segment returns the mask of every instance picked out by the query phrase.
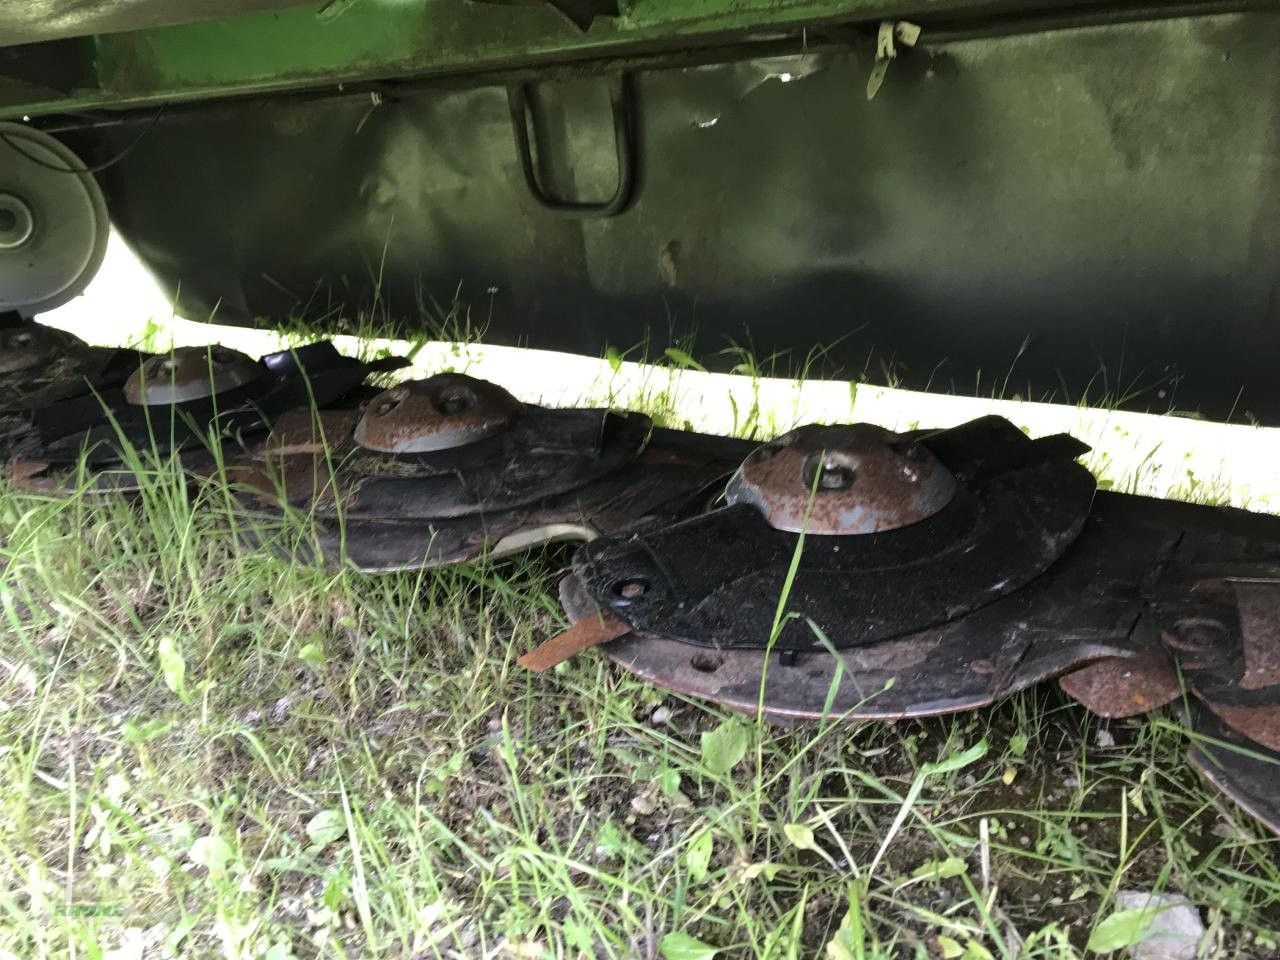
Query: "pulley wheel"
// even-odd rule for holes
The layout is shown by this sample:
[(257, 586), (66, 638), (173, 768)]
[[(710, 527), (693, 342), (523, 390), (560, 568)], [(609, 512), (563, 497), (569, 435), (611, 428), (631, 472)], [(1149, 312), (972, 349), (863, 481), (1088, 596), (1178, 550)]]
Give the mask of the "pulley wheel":
[(96, 273), (105, 255), (109, 222), (105, 202), (93, 175), (79, 172), (85, 166), (68, 147), (52, 137), (24, 124), (0, 122), (0, 311), (16, 310), (28, 316), (54, 309), (80, 294)]

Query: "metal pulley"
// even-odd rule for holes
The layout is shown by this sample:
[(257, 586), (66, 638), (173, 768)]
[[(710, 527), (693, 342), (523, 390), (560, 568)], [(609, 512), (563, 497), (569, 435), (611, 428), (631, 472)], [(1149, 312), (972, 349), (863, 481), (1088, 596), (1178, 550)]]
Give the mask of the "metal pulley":
[(109, 229), (107, 210), (100, 187), (71, 150), (55, 138), (25, 124), (0, 122), (0, 312), (13, 309), (27, 317), (53, 309), (80, 295), (96, 273), (105, 255)]

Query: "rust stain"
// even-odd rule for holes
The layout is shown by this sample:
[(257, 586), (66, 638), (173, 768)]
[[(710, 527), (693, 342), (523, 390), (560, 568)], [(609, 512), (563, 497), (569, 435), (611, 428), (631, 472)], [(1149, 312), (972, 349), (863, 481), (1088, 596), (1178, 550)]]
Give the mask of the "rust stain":
[(1280, 584), (1238, 582), (1234, 585), (1242, 635), (1245, 672), (1240, 684), (1241, 689), (1253, 690), (1280, 683)]
[(1280, 751), (1280, 705), (1236, 705), (1216, 703), (1210, 700), (1202, 698), (1209, 709), (1231, 728), (1272, 750)]
[(1159, 648), (1148, 647), (1132, 657), (1110, 657), (1102, 659), (1060, 677), (1059, 682), (1063, 690), (1094, 713), (1111, 718), (1129, 717), (1148, 712), (1176, 699), (1182, 693), (1177, 674), (1167, 654)]
[(360, 414), (355, 410), (294, 410), (286, 413), (277, 420), (263, 446), (263, 456), (281, 456), (323, 453), (327, 450), (332, 451), (349, 441)]

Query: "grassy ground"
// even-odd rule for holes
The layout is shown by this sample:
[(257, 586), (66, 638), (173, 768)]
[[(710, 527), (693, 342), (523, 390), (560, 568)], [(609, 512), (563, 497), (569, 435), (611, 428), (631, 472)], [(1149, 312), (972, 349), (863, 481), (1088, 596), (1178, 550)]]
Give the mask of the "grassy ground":
[[(1280, 912), (1278, 844), (1183, 766), (1184, 738), (1174, 713), (1102, 723), (1045, 685), (981, 712), (926, 722), (770, 728), (644, 686), (589, 653), (543, 677), (521, 672), (514, 658), (563, 625), (553, 589), (568, 560), (563, 550), (418, 574), (379, 576), (323, 572), (236, 545), (229, 531), (246, 521), (223, 490), (211, 485), (189, 500), (173, 469), (156, 469), (136, 502), (58, 501), (0, 490), (0, 957), (582, 957), (1058, 958), (1085, 957), (1120, 888), (1180, 891), (1201, 907), (1207, 956), (1276, 957)], [(670, 413), (680, 406), (669, 392), (626, 389), (625, 400)], [(1215, 489), (1191, 476), (1175, 493), (1212, 498)]]

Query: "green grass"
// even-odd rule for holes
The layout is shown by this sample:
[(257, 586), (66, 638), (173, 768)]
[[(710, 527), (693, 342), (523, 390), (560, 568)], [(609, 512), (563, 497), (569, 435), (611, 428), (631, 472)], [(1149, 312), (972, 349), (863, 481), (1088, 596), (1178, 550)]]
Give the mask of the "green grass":
[[(1278, 842), (1197, 779), (1182, 761), (1186, 741), (1172, 711), (1121, 723), (1098, 721), (1046, 684), (976, 713), (920, 722), (770, 726), (645, 686), (591, 652), (540, 677), (516, 668), (515, 658), (564, 625), (554, 594), (569, 557), (565, 549), (420, 573), (376, 576), (318, 570), (239, 545), (231, 533), (248, 521), (224, 488), (208, 484), (190, 498), (171, 463), (152, 469), (137, 500), (54, 499), (0, 490), (0, 957), (571, 957), (764, 958), (1078, 958), (1119, 888), (1177, 890), (1201, 907), (1211, 956), (1275, 957), (1280, 915)], [(679, 421), (671, 395), (627, 396)], [(742, 430), (768, 429), (759, 410), (741, 413)], [(1192, 477), (1185, 494), (1213, 498)]]

